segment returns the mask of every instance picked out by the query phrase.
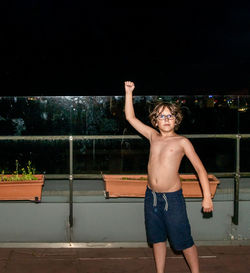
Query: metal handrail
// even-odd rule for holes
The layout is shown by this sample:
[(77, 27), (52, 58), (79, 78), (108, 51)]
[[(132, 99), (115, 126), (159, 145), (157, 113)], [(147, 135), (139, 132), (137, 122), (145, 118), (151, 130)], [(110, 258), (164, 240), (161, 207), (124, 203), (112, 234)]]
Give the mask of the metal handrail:
[[(0, 136), (0, 140), (67, 140), (69, 139), (69, 135), (38, 135), (32, 136), (28, 135), (30, 136)], [(142, 139), (142, 137), (138, 135), (73, 135), (74, 140), (97, 140), (102, 139), (100, 140), (113, 139)], [(250, 134), (184, 134), (182, 135), (188, 138), (224, 138), (235, 139), (239, 136), (242, 138), (250, 138)]]

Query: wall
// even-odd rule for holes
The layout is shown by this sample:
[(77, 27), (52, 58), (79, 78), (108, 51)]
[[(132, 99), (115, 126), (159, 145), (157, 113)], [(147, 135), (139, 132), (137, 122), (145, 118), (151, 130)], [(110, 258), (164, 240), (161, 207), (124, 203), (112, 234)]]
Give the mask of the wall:
[[(143, 213), (143, 201), (136, 200), (128, 202), (102, 200), (104, 197), (88, 197), (86, 202), (74, 203), (74, 224), (71, 235), (72, 242), (146, 242)], [(0, 202), (0, 242), (69, 242), (70, 238), (70, 231), (68, 223), (69, 203), (42, 203), (38, 204), (30, 203), (6, 203)], [(212, 218), (208, 219), (203, 219), (200, 210), (201, 206), (200, 202), (187, 201), (187, 208), (192, 229), (193, 236), (195, 241), (226, 242), (224, 241), (238, 240), (239, 244), (245, 240), (250, 240), (250, 220), (249, 213), (250, 201), (240, 201), (240, 211), (239, 226), (232, 225), (231, 220), (233, 213), (233, 201), (227, 201), (221, 202), (216, 200), (214, 203), (215, 210)]]

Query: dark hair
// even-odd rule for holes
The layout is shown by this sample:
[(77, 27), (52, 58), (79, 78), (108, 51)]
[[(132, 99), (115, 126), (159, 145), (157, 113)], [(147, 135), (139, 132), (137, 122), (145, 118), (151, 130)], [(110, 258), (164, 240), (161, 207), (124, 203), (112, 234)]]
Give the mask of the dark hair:
[[(179, 105), (175, 103), (167, 102), (161, 102), (157, 103), (152, 111), (149, 116), (151, 122), (154, 127), (157, 128), (156, 123), (157, 125), (157, 116), (163, 112), (166, 107), (168, 108), (172, 115), (174, 115), (176, 119), (175, 120), (175, 130), (177, 130), (183, 118), (183, 116)], [(162, 110), (159, 112), (160, 108)]]

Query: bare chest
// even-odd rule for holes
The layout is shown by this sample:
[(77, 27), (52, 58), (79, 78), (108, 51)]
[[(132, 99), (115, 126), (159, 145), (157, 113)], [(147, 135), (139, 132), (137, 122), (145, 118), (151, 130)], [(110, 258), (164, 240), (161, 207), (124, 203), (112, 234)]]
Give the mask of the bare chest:
[(179, 141), (177, 140), (161, 140), (155, 139), (157, 140), (152, 141), (150, 151), (151, 156), (168, 157), (168, 158), (172, 157), (176, 157), (184, 155), (183, 154), (183, 149), (180, 145)]

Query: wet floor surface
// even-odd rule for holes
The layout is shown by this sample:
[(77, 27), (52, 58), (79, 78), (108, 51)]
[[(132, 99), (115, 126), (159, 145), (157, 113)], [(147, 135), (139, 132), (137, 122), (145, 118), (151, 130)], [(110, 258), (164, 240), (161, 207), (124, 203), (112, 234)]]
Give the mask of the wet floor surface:
[[(134, 273), (151, 273), (155, 272), (154, 261), (151, 248), (60, 248), (0, 248), (0, 273), (81, 273)], [(250, 273), (250, 246), (198, 246), (201, 273)], [(179, 253), (174, 253), (169, 247), (167, 250), (166, 269), (166, 273), (183, 273), (190, 272), (183, 256)]]

